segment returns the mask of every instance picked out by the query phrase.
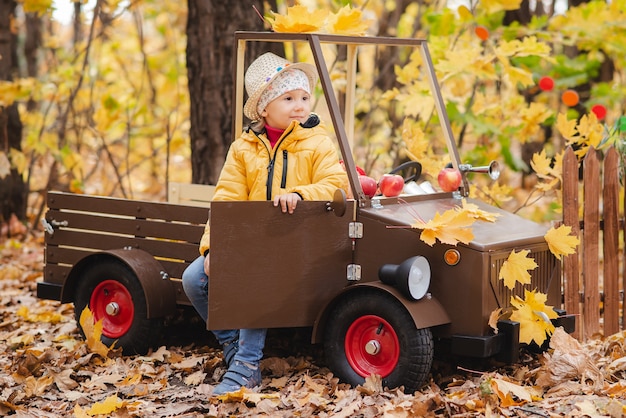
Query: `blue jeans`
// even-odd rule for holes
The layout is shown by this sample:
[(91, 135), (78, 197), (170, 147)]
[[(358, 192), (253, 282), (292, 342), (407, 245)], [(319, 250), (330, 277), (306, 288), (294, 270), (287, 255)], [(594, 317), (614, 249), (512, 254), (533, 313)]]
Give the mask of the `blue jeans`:
[[(239, 330), (216, 330), (212, 331), (221, 345), (225, 344), (234, 340), (239, 339), (239, 349), (234, 359), (247, 363), (257, 365), (263, 356), (263, 352), (267, 329), (243, 329)], [(206, 323), (208, 315), (208, 277), (204, 271), (204, 256), (200, 256), (190, 264), (182, 274), (182, 280), (183, 288), (195, 309)]]

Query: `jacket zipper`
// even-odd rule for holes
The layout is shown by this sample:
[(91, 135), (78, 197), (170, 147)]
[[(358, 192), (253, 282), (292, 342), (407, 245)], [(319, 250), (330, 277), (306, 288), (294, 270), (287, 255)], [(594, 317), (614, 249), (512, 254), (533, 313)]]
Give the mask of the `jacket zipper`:
[[(266, 186), (266, 200), (272, 200), (272, 194), (273, 177), (274, 167), (276, 156), (276, 152), (273, 157), (271, 157), (270, 161), (267, 168), (268, 172), (268, 176)], [(278, 149), (284, 140), (292, 131), (283, 134), (282, 139), (277, 143), (275, 148)], [(287, 174), (285, 170), (285, 165), (283, 168), (283, 177), (282, 179), (283, 183), (286, 183), (286, 176)], [(287, 151), (283, 149), (284, 161), (286, 162)], [(271, 156), (271, 151), (268, 150), (268, 151)], [(284, 187), (281, 183), (281, 187), (285, 188)]]
[(285, 150), (283, 150), (283, 168), (281, 184), (281, 188), (285, 189), (286, 185), (287, 174), (288, 158), (288, 152)]

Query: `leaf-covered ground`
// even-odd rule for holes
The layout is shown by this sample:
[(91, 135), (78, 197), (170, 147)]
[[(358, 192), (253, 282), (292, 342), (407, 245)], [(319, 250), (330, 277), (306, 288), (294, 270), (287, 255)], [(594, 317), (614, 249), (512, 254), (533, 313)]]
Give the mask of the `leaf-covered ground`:
[(41, 236), (22, 239), (1, 239), (0, 244), (0, 390), (0, 414), (18, 417), (186, 417), (253, 416), (291, 417), (297, 416), (344, 417), (447, 417), (500, 416), (509, 417), (602, 416), (621, 417), (626, 410), (626, 380), (625, 333), (580, 344), (558, 329), (552, 341), (552, 349), (545, 354), (523, 353), (521, 363), (513, 366), (459, 365), (436, 360), (430, 381), (418, 392), (406, 395), (397, 389), (384, 389), (376, 377), (368, 379), (363, 386), (352, 388), (339, 382), (325, 366), (320, 348), (309, 344), (307, 330), (273, 330), (268, 336), (266, 356), (262, 363), (263, 385), (259, 391), (244, 391), (221, 397), (211, 397), (212, 389), (225, 371), (220, 351), (192, 312), (186, 312), (168, 328), (168, 337), (163, 346), (147, 356), (122, 357), (113, 349), (106, 358), (89, 351), (76, 326), (72, 306), (36, 299), (36, 282), (42, 278), (43, 247)]

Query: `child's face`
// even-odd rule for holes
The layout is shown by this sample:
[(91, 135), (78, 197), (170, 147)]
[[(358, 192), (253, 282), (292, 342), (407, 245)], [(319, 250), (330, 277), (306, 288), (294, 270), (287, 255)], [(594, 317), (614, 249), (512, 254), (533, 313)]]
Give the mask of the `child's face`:
[(270, 126), (277, 129), (286, 129), (294, 119), (303, 124), (309, 117), (311, 109), (311, 102), (309, 93), (301, 89), (290, 91), (276, 98), (268, 104), (261, 114), (265, 119), (265, 123)]

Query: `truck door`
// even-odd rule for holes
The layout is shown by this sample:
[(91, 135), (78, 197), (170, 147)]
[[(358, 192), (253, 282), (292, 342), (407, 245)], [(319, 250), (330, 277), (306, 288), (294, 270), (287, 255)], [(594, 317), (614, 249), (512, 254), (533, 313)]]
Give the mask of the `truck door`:
[(326, 201), (300, 201), (294, 214), (284, 214), (269, 201), (237, 201), (233, 202), (212, 202), (210, 215), (211, 235), (208, 329), (296, 327), (312, 326), (320, 311), (331, 298), (347, 285), (347, 267), (352, 261), (352, 240), (348, 237), (349, 225), (355, 202), (349, 200), (345, 216), (339, 217), (328, 209)]

